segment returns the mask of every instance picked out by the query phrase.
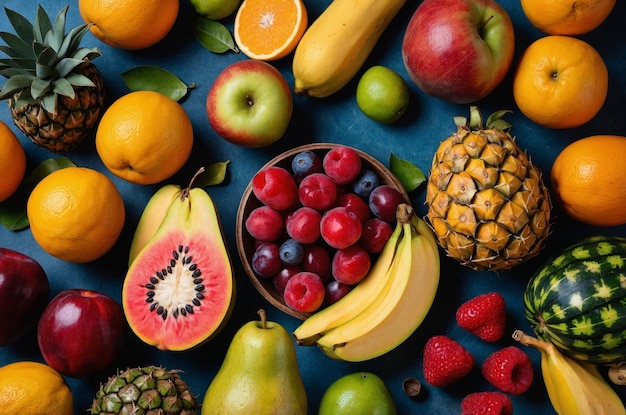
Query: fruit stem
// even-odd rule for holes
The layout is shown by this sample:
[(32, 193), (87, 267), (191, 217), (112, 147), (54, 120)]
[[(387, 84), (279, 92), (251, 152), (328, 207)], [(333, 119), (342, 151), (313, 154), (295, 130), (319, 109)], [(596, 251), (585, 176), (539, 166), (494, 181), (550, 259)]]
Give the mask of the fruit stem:
[(621, 362), (616, 365), (609, 367), (608, 372), (608, 377), (614, 384), (619, 385), (626, 385), (626, 362)]
[(261, 320), (261, 327), (262, 329), (266, 329), (267, 327), (266, 323), (267, 323), (266, 317), (266, 313), (264, 309), (259, 309), (257, 312)]
[(459, 128), (463, 128), (471, 130), (481, 130), (483, 127), (483, 122), (482, 115), (477, 105), (471, 105), (469, 113), (469, 118), (462, 116), (456, 116), (453, 118), (455, 125)]
[(192, 187), (194, 182), (199, 175), (205, 171), (205, 167), (200, 167), (192, 177), (187, 187), (181, 191), (180, 200), (182, 201), (186, 199), (189, 195), (189, 191), (190, 191)]
[(521, 330), (515, 330), (512, 335), (512, 338), (517, 341), (526, 346), (531, 346), (541, 350), (548, 351), (550, 347), (555, 347), (551, 343), (544, 341), (538, 339), (532, 336), (528, 335)]
[(482, 35), (483, 31), (483, 30), (486, 26), (494, 17), (494, 16), (492, 13), (478, 28), (479, 31)]
[(412, 206), (406, 203), (400, 203), (397, 208), (396, 213), (396, 217), (398, 221), (402, 224), (406, 224), (406, 223), (410, 222), (410, 219), (414, 212), (414, 210)]

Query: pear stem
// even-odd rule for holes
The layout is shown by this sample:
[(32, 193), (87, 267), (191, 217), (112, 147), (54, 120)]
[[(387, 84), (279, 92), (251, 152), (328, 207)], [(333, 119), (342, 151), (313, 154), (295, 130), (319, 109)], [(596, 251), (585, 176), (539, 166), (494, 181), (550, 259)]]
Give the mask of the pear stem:
[(267, 323), (266, 317), (266, 313), (264, 309), (259, 309), (257, 312), (260, 317), (261, 321), (261, 327), (262, 329), (266, 329), (267, 327), (266, 323)]
[(181, 191), (181, 193), (180, 197), (181, 201), (186, 199), (189, 195), (189, 192), (192, 187), (194, 182), (199, 175), (205, 171), (205, 167), (200, 167), (192, 177), (187, 187)]

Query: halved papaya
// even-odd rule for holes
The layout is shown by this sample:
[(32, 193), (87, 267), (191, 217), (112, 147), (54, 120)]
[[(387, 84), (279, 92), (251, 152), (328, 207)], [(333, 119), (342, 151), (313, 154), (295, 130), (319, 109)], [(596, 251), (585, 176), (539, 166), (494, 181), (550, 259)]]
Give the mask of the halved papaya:
[(129, 326), (141, 340), (162, 350), (181, 351), (190, 349), (204, 343), (218, 333), (228, 320), (234, 306), (236, 288), (230, 257), (223, 237), (217, 210), (210, 196), (201, 188), (186, 188), (172, 203), (162, 223), (154, 235), (138, 254), (130, 266), (124, 281), (122, 293), (122, 304)]

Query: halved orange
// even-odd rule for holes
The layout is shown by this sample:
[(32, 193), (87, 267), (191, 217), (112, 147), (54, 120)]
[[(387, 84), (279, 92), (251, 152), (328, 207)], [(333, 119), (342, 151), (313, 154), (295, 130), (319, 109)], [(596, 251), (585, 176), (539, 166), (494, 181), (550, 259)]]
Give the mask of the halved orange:
[(244, 54), (253, 59), (268, 61), (280, 59), (294, 50), (306, 30), (308, 23), (307, 11), (302, 0), (244, 0), (237, 12), (234, 24), (234, 38), (239, 48)]

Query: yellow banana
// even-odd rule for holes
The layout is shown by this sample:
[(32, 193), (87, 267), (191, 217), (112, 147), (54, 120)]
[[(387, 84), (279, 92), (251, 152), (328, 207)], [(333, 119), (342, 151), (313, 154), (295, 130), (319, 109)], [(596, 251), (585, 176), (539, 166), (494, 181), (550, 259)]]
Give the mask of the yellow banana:
[(312, 345), (327, 331), (351, 319), (364, 310), (367, 306), (383, 288), (387, 280), (387, 274), (397, 250), (403, 231), (403, 225), (398, 221), (392, 234), (367, 276), (342, 299), (307, 318), (293, 333), (296, 340), (300, 345)]
[(513, 338), (523, 344), (537, 348), (541, 353), (541, 366), (544, 382), (551, 402), (556, 412), (560, 415), (626, 415), (626, 408), (617, 393), (598, 371), (597, 367), (587, 363), (577, 361), (560, 352), (552, 343), (540, 340), (526, 334), (517, 329), (513, 334)]
[(139, 220), (131, 245), (129, 255), (129, 266), (149, 241), (154, 235), (162, 223), (173, 201), (181, 195), (181, 187), (173, 184), (169, 184), (162, 187), (155, 192), (146, 205)]
[(310, 26), (305, 32), (295, 50), (292, 67), (295, 81), (294, 93), (315, 97), (325, 97), (335, 93), (346, 85), (360, 69), (386, 28), (407, 0), (334, 0)]
[[(328, 332), (317, 341), (319, 347), (330, 357), (347, 361), (358, 362), (377, 357), (395, 348), (407, 339), (419, 326), (429, 311), (437, 291), (439, 281), (440, 267), (438, 248), (430, 229), (421, 219), (409, 221), (402, 242), (409, 240), (408, 244), (400, 246), (389, 275), (389, 280), (384, 289), (364, 311), (346, 323)], [(414, 216), (412, 209), (410, 214)]]

